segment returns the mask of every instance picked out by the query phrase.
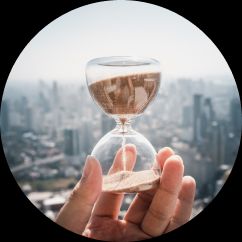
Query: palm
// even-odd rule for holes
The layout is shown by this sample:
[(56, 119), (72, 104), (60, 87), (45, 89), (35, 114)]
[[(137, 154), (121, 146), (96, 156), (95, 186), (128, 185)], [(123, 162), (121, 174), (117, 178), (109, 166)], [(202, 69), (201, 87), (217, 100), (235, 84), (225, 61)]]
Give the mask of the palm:
[(90, 223), (87, 227), (83, 234), (84, 235), (91, 238), (99, 240), (110, 241), (135, 241), (147, 239), (151, 237), (144, 233), (141, 228), (137, 225), (132, 223), (125, 220), (115, 220), (111, 218), (107, 217), (96, 217), (92, 218)]

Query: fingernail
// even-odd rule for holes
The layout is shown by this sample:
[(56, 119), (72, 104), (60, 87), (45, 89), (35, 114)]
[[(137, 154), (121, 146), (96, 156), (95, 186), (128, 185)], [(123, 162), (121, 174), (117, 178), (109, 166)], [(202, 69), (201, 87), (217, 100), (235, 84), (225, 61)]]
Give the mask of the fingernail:
[(93, 166), (92, 163), (93, 165), (93, 161), (94, 157), (90, 155), (88, 155), (86, 159), (85, 165), (84, 165), (82, 177), (88, 178), (88, 177), (90, 174), (92, 170)]

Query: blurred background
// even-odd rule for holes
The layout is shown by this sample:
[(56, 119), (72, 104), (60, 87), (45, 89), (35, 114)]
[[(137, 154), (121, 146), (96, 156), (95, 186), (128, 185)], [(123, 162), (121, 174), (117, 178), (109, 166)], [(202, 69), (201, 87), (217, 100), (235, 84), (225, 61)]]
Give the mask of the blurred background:
[[(175, 152), (183, 157), (185, 165), (185, 174), (193, 176), (197, 183), (196, 197), (193, 210), (193, 216), (200, 212), (220, 190), (232, 169), (239, 148), (241, 135), (241, 103), (235, 81), (227, 63), (215, 45), (195, 26), (175, 13), (157, 6), (139, 2), (121, 1), (113, 1), (93, 4), (74, 10), (56, 20), (44, 28), (25, 48), (14, 65), (6, 84), (1, 105), (1, 135), (4, 152), (10, 168), (17, 182), (30, 201), (52, 220), (63, 204), (76, 183), (80, 179), (85, 159), (102, 136), (114, 128), (115, 122), (109, 118), (95, 105), (88, 92), (85, 80), (84, 71), (86, 62), (92, 58), (108, 55), (135, 55), (152, 57), (161, 61), (162, 67), (161, 87), (155, 100), (147, 109), (144, 114), (135, 120), (133, 128), (145, 136), (153, 145), (157, 151), (164, 146), (170, 146)], [(121, 210), (121, 216), (132, 201), (133, 195), (126, 195)]]

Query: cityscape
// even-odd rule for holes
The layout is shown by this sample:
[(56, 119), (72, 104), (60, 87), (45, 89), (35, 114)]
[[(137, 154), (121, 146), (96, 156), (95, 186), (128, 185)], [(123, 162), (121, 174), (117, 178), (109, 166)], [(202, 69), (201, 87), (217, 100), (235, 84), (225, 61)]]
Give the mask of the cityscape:
[[(104, 114), (93, 101), (86, 86), (80, 82), (65, 84), (56, 80), (50, 81), (41, 80), (32, 83), (15, 85), (10, 83), (6, 86), (1, 106), (1, 135), (4, 152), (10, 168), (18, 184), (31, 202), (49, 218), (54, 219), (57, 213), (81, 176), (86, 157), (91, 151), (100, 138), (115, 127), (115, 122)], [(199, 213), (216, 195), (222, 187), (232, 168), (239, 148), (241, 135), (241, 105), (238, 91), (234, 80), (176, 78), (169, 80), (161, 80), (161, 87), (154, 101), (141, 116), (136, 118), (133, 124), (133, 128), (145, 136), (153, 145), (157, 151), (164, 146), (169, 146), (179, 155), (183, 157), (185, 168), (185, 175), (190, 175), (194, 177), (197, 184), (197, 188), (193, 212), (193, 216)], [(126, 195), (119, 215), (122, 216), (131, 202), (134, 195)]]

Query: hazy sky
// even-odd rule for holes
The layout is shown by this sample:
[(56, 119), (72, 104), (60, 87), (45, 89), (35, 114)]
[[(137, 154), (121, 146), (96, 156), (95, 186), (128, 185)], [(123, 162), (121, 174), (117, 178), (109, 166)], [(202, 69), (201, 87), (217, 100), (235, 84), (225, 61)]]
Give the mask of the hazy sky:
[(102, 56), (121, 55), (131, 55), (151, 57), (157, 59), (161, 62), (162, 68), (163, 78), (170, 77), (186, 77), (197, 78), (210, 76), (223, 75), (232, 76), (231, 72), (224, 58), (212, 41), (201, 31), (189, 21), (173, 12), (155, 5), (139, 2), (119, 0), (95, 3), (74, 10), (60, 17), (48, 25), (34, 37), (28, 45), (24, 49), (13, 67), (9, 77), (9, 83), (14, 80), (29, 81), (37, 81), (41, 79), (48, 81), (56, 80), (61, 82), (68, 81), (85, 81), (85, 65), (90, 59)]

